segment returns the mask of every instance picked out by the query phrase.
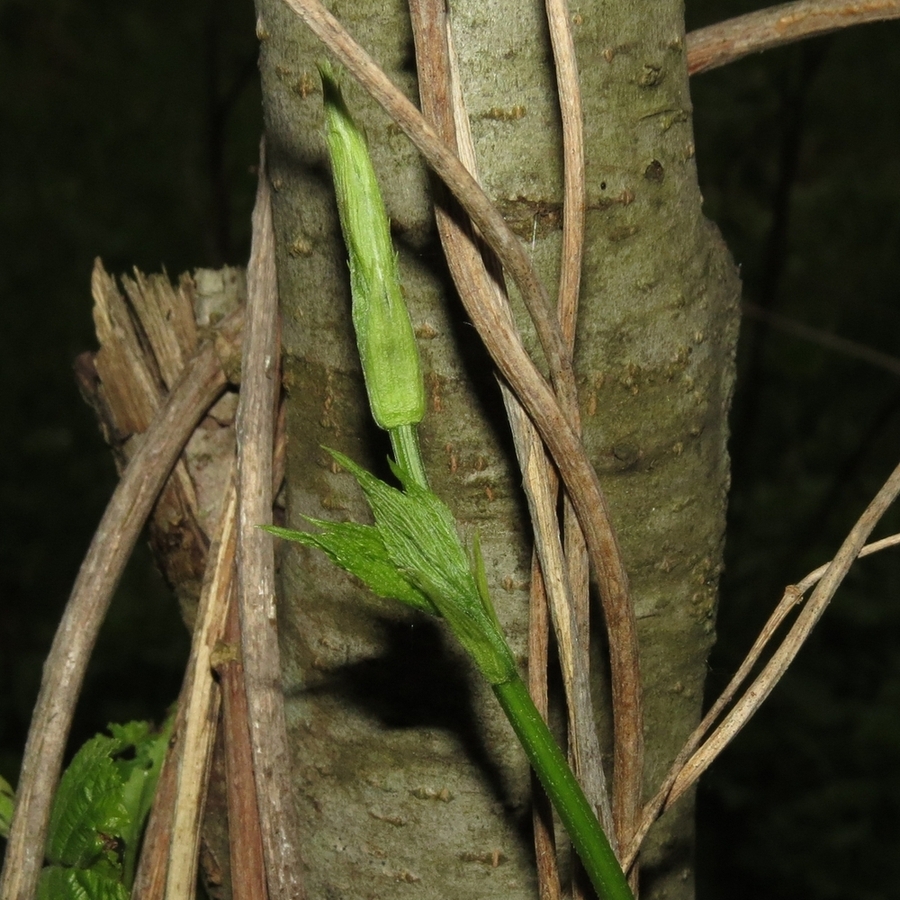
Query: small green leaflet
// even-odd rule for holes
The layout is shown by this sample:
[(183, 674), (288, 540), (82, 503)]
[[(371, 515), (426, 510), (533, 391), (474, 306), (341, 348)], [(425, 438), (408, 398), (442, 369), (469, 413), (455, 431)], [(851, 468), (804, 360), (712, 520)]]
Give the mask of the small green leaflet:
[(264, 530), (276, 536), (324, 551), (336, 565), (360, 579), (378, 596), (389, 599), (396, 599), (414, 608), (433, 614), (438, 614), (428, 597), (413, 584), (395, 565), (388, 554), (378, 528), (350, 522), (340, 523), (306, 517), (307, 521), (321, 529), (321, 533), (301, 532), (275, 526), (262, 526)]
[(38, 900), (127, 900), (134, 875), (141, 832), (150, 808), (171, 728), (171, 720), (161, 732), (152, 732), (149, 723), (141, 722), (108, 726), (112, 736), (97, 735), (82, 746), (62, 776), (51, 815), (47, 851), (47, 865), (42, 873), (37, 896)]
[[(515, 663), (499, 627), (493, 608), (471, 567), (459, 539), (452, 514), (436, 494), (414, 482), (401, 467), (392, 464), (393, 471), (403, 485), (404, 491), (391, 487), (336, 451), (329, 450), (334, 459), (351, 473), (360, 484), (376, 520), (375, 526), (308, 520), (322, 529), (322, 533), (313, 534), (266, 526), (267, 532), (323, 550), (336, 564), (362, 580), (374, 592), (444, 618), (491, 684), (505, 683), (515, 672)], [(475, 542), (476, 574), (483, 568)]]
[(14, 807), (15, 795), (13, 789), (6, 780), (0, 777), (0, 837), (8, 837)]

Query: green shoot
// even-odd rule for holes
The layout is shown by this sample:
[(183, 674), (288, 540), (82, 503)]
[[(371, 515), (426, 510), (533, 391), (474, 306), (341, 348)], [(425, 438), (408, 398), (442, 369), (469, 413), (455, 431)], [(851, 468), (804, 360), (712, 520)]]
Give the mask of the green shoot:
[(171, 728), (171, 721), (161, 732), (152, 732), (148, 722), (132, 722), (126, 725), (109, 725), (111, 736), (97, 735), (82, 746), (62, 776), (52, 810), (46, 851), (47, 861), (38, 885), (37, 900), (128, 900), (136, 869), (141, 835), (153, 798)]
[(336, 451), (328, 451), (358, 481), (376, 521), (373, 526), (308, 519), (321, 531), (312, 533), (267, 527), (272, 534), (323, 550), (337, 565), (361, 579), (373, 592), (444, 619), (489, 683), (565, 826), (593, 884), (602, 900), (633, 900), (632, 893), (603, 830), (559, 748), (534, 705), (519, 674), (490, 599), (478, 541), (473, 542), (471, 563), (460, 541), (451, 511), (429, 488), (414, 428), (424, 415), (424, 389), (413, 331), (399, 285), (387, 218), (364, 138), (348, 112), (330, 67), (320, 66), (325, 102), (327, 133), (341, 223), (349, 254), (354, 323), (371, 409), (377, 424), (389, 431), (395, 456), (392, 469), (403, 490), (389, 486)]

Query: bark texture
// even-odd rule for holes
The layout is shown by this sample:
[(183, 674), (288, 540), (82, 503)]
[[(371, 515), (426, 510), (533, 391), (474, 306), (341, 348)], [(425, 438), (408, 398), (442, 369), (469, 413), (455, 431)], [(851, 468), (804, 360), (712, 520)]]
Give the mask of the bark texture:
[[(589, 214), (577, 361), (586, 441), (607, 491), (631, 577), (639, 621), (647, 723), (647, 790), (653, 789), (699, 716), (707, 651), (711, 645), (727, 486), (726, 425), (737, 317), (737, 277), (720, 238), (702, 218), (694, 164), (681, 3), (676, 0), (585, 0), (572, 8), (585, 99)], [(283, 553), (283, 658), (309, 894), (321, 898), (532, 898), (536, 895), (528, 817), (529, 781), (523, 758), (493, 699), (440, 627), (373, 598), (317, 554), (292, 546)], [(350, 323), (349, 281), (326, 161), (316, 60), (325, 53), (279, 0), (257, 0), (267, 132), (273, 178), (289, 406), (288, 511), (293, 527), (301, 527), (300, 514), (365, 520), (360, 493), (349, 474), (336, 470), (320, 445), (332, 446), (382, 474), (389, 444), (370, 423)], [(430, 403), (421, 437), (434, 485), (469, 531), (480, 530), (492, 593), (514, 649), (525, 664), (529, 539), (497, 387), (473, 330), (462, 319), (435, 240), (426, 173), (409, 143), (347, 78), (347, 100), (365, 125), (398, 245), (405, 289), (421, 344)], [(528, 243), (548, 285), (555, 284), (560, 224), (559, 127), (549, 46), (541, 5), (535, 0), (457, 0), (450, 6), (481, 169), (488, 191)], [(407, 13), (399, 0), (340, 1), (331, 9), (411, 97), (417, 96)], [(685, 801), (654, 830), (641, 866), (643, 897), (692, 897), (692, 804)], [(606, 724), (602, 659), (598, 659), (597, 706), (601, 732)]]

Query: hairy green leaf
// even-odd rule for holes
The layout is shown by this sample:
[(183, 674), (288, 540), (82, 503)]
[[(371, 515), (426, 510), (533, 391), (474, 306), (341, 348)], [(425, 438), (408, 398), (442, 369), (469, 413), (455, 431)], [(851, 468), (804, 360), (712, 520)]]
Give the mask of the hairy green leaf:
[(495, 685), (509, 679), (515, 671), (515, 664), (492, 609), (488, 612), (458, 536), (452, 512), (433, 492), (415, 482), (399, 466), (392, 467), (406, 490), (401, 491), (386, 484), (338, 452), (329, 450), (333, 457), (357, 479), (374, 514), (377, 529), (389, 557), (397, 569), (430, 600), (434, 608), (446, 619), (452, 630), (490, 682)]
[(379, 531), (376, 527), (353, 523), (339, 523), (307, 518), (310, 523), (322, 529), (321, 533), (302, 532), (273, 526), (262, 526), (264, 530), (279, 537), (324, 551), (336, 565), (363, 581), (376, 595), (389, 599), (396, 599), (414, 608), (433, 614), (439, 614), (428, 597), (399, 570), (388, 554)]

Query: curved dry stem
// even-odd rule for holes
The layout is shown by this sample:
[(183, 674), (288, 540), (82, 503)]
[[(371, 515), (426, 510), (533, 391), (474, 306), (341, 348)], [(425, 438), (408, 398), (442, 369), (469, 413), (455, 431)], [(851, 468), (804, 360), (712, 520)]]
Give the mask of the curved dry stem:
[(692, 758), (674, 783), (668, 804), (679, 798), (708, 766), (740, 729), (768, 695), (794, 658), (824, 611), (853, 562), (859, 555), (872, 529), (900, 492), (900, 465), (894, 471), (850, 532), (826, 570), (787, 636), (764, 669), (747, 690), (744, 695), (708, 740)]
[(546, 0), (545, 5), (554, 57), (562, 126), (564, 174), (563, 222), (560, 283), (558, 293), (557, 313), (564, 339), (571, 354), (574, 344), (584, 248), (586, 200), (583, 113), (579, 75), (571, 24), (571, 18), (566, 0)]
[[(590, 617), (588, 556), (584, 536), (570, 499), (565, 495), (563, 506), (563, 541), (568, 579), (561, 585), (565, 590), (548, 590), (561, 660), (569, 671), (570, 750), (577, 772), (590, 798), (606, 790), (590, 688)], [(553, 51), (562, 126), (564, 175), (563, 224), (557, 312), (568, 351), (574, 353), (577, 317), (585, 239), (586, 195), (584, 135), (582, 97), (568, 0), (546, 0), (545, 6)], [(614, 850), (636, 829), (640, 805), (615, 802), (615, 834), (611, 839)], [(557, 491), (556, 473), (541, 451), (537, 486), (544, 485), (555, 503)], [(580, 435), (580, 412), (577, 406), (565, 412)], [(544, 552), (542, 566), (550, 562)], [(565, 659), (567, 644), (570, 658)], [(547, 588), (552, 585), (548, 575)]]
[[(439, 205), (436, 215), (448, 263), (462, 301), (501, 371), (503, 367), (495, 352), (505, 336), (517, 346), (515, 366), (529, 370), (546, 386), (522, 348), (501, 284), (503, 276), (492, 277), (486, 270), (478, 242), (453, 214)], [(411, 3), (419, 64), (419, 80), (423, 106), (448, 144), (458, 145), (463, 163), (474, 170), (474, 157), (461, 101), (453, 82), (449, 31), (445, 26), (442, 4)], [(618, 771), (624, 810), (637, 810), (642, 745), (633, 738), (641, 732), (633, 720), (640, 719), (640, 698), (628, 690), (629, 685), (638, 685), (636, 647), (633, 643), (623, 653), (614, 647), (612, 669), (626, 686), (627, 707), (615, 706), (621, 697), (614, 698), (614, 709), (623, 713), (615, 721), (616, 738), (623, 743), (622, 757), (627, 755), (631, 764), (623, 762)], [(584, 751), (586, 790), (609, 828), (609, 806), (600, 762), (600, 753), (591, 715), (587, 668), (578, 680), (571, 665), (563, 665), (568, 674), (567, 694), (585, 724), (578, 744)], [(624, 601), (630, 611), (627, 594), (617, 593), (618, 586), (627, 586), (620, 558), (610, 566), (609, 553), (618, 551), (608, 518), (603, 522), (603, 507), (592, 507), (597, 517), (595, 534), (606, 534), (605, 556), (599, 551), (600, 539), (593, 544), (603, 600), (610, 596), (613, 604)], [(507, 386), (501, 385), (518, 445), (523, 444), (522, 433), (533, 429)], [(555, 616), (562, 627), (564, 650), (566, 637), (577, 633), (570, 605), (556, 597)], [(554, 503), (548, 503), (550, 524), (545, 523), (532, 503), (537, 534), (558, 533)], [(606, 618), (611, 631), (611, 645), (621, 640), (615, 629), (622, 617), (618, 608)], [(616, 585), (610, 585), (609, 574), (612, 567), (622, 574)], [(534, 475), (534, 466), (522, 464), (526, 476)], [(566, 418), (554, 400), (555, 415)], [(628, 673), (616, 668), (624, 663), (630, 667)], [(579, 453), (590, 470), (579, 441)], [(633, 826), (633, 818), (628, 820), (628, 834)], [(554, 542), (549, 540), (541, 545), (545, 549)], [(515, 379), (506, 372), (510, 384)], [(565, 654), (571, 663), (573, 654)]]
[[(643, 839), (654, 821), (687, 791), (756, 711), (784, 673), (818, 621), (853, 562), (857, 559), (900, 544), (900, 533), (866, 545), (864, 541), (900, 492), (900, 466), (898, 466), (851, 530), (834, 559), (813, 571), (797, 584), (788, 586), (782, 598), (731, 681), (685, 744), (656, 794), (645, 806), (640, 827), (627, 851), (623, 865), (636, 857)], [(764, 669), (709, 739), (701, 745), (703, 739), (760, 658), (763, 650), (793, 607), (802, 602), (804, 594), (815, 585), (816, 589), (786, 637)]]
[[(583, 536), (569, 500), (565, 554), (560, 536), (557, 512), (558, 479), (532, 421), (508, 386), (501, 382), (501, 391), (513, 436), (534, 530), (544, 590), (549, 601), (553, 627), (557, 639), (568, 710), (570, 755), (580, 783), (617, 852), (617, 829), (607, 786), (591, 700), (589, 663), (588, 594), (588, 560)], [(573, 151), (575, 179), (568, 177), (567, 194), (576, 210), (569, 218), (561, 269), (569, 271), (568, 283), (560, 281), (558, 309), (564, 311), (569, 325), (563, 329), (570, 352), (574, 339), (584, 232), (584, 176), (580, 96), (574, 64), (574, 46), (569, 38), (570, 57), (562, 64), (565, 72), (558, 91), (574, 93), (579, 101), (566, 107), (565, 118), (577, 115), (578, 123), (568, 122), (569, 141), (576, 145)], [(457, 145), (462, 163), (477, 178), (475, 151), (459, 80), (449, 23), (447, 30), (447, 66)], [(472, 266), (483, 285), (483, 295), (506, 312), (510, 326), (515, 327), (499, 271), (491, 278), (485, 269), (497, 260), (473, 254)], [(578, 405), (563, 411), (576, 430), (580, 426)], [(437, 17), (439, 4), (431, 1), (430, 15)], [(426, 54), (431, 65), (441, 51)], [(556, 23), (557, 29), (568, 33), (568, 26)], [(450, 252), (461, 253), (454, 243)]]
[(184, 726), (177, 745), (178, 770), (176, 795), (169, 823), (169, 855), (165, 895), (169, 897), (190, 897), (196, 883), (200, 852), (201, 826), (209, 781), (221, 696), (219, 685), (213, 677), (212, 661), (216, 646), (222, 641), (232, 592), (232, 579), (234, 570), (236, 497), (232, 469), (226, 489), (216, 535), (210, 549), (180, 702), (184, 705)]
[(728, 64), (751, 54), (856, 25), (872, 22), (900, 18), (900, 0), (800, 0), (740, 16), (689, 33), (686, 38), (689, 74), (694, 75)]
[(186, 366), (166, 404), (143, 437), (139, 449), (128, 464), (112, 496), (80, 570), (44, 666), (41, 687), (30, 726), (18, 788), (18, 797), (8, 843), (0, 888), (1, 900), (32, 900), (42, 865), (51, 806), (74, 710), (92, 649), (120, 576), (157, 497), (192, 432), (228, 383), (213, 344), (206, 342)]

